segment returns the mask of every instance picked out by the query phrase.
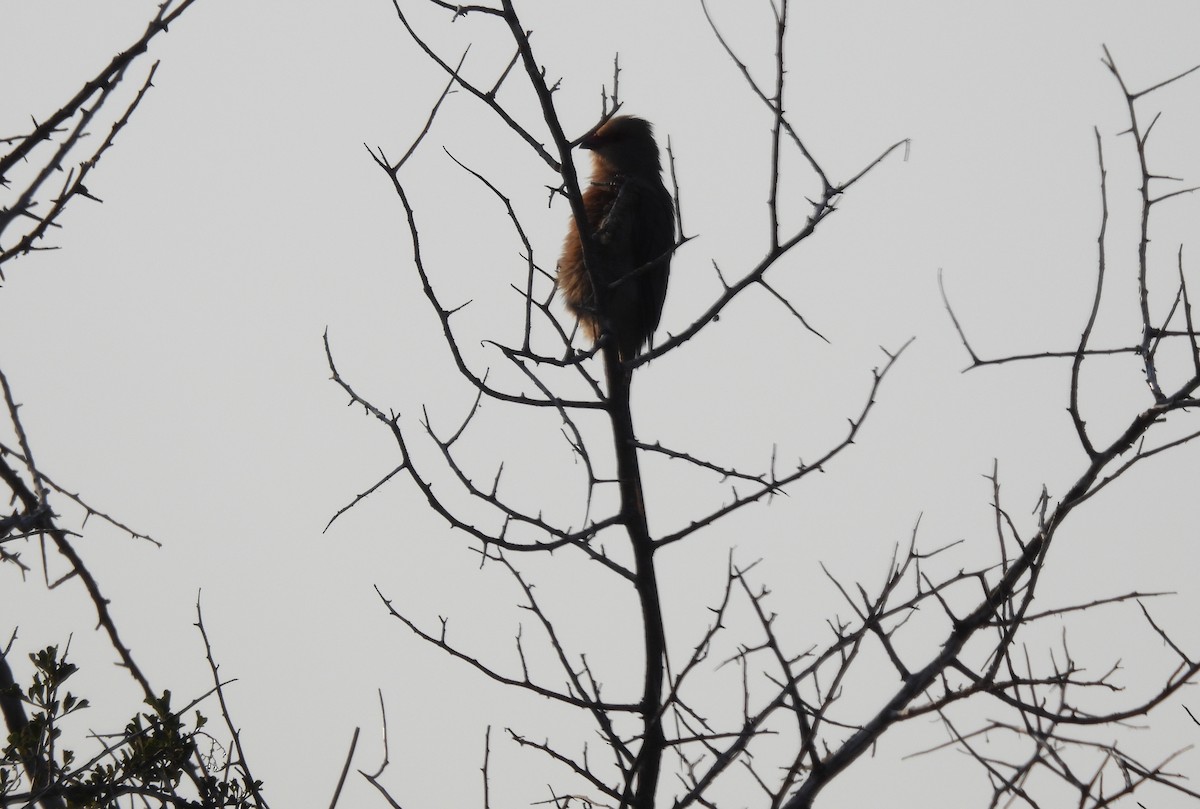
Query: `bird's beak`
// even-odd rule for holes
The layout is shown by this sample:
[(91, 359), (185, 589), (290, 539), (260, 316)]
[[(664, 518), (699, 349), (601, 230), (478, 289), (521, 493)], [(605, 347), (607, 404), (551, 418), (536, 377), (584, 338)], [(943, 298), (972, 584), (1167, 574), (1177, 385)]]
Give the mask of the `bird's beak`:
[(579, 148), (587, 150), (593, 150), (597, 149), (599, 145), (599, 141), (594, 133), (580, 141)]

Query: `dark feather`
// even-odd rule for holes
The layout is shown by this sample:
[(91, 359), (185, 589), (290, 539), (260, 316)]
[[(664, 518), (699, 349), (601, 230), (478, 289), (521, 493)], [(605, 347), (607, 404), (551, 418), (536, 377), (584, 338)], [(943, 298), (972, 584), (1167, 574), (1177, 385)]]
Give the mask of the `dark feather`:
[[(584, 192), (583, 202), (596, 247), (597, 267), (586, 268), (576, 222), (571, 221), (558, 268), (558, 284), (570, 309), (579, 319), (585, 335), (595, 343), (606, 331), (614, 339), (622, 360), (633, 359), (650, 342), (660, 320), (667, 289), (671, 256), (675, 241), (673, 200), (662, 182), (659, 154), (649, 122), (628, 115), (611, 119), (580, 146), (593, 151), (592, 182)], [(593, 279), (602, 290), (595, 294)]]

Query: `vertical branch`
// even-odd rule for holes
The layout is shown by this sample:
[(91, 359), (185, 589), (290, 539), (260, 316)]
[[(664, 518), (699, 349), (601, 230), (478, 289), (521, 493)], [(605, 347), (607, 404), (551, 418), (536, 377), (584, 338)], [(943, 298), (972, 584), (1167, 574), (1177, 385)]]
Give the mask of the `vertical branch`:
[[(563, 181), (562, 190), (568, 201), (581, 243), (584, 265), (589, 275), (598, 310), (606, 311), (604, 296), (611, 293), (607, 285), (600, 282), (596, 269), (599, 263), (592, 227), (589, 222), (571, 152), (572, 145), (566, 138), (553, 101), (553, 89), (546, 84), (544, 71), (538, 65), (529, 42), (529, 34), (522, 25), (511, 0), (502, 0), (502, 15), (517, 45), (523, 66), (538, 99), (544, 119), (559, 157), (553, 167), (558, 170)], [(619, 65), (614, 63), (614, 111), (619, 104), (616, 100), (616, 82), (619, 75)]]
[(1187, 290), (1182, 258), (1183, 248), (1180, 244), (1177, 256), (1177, 265), (1180, 281), (1180, 293), (1182, 298), (1187, 334), (1193, 360), (1193, 364), (1196, 376), (1200, 378), (1200, 345), (1197, 341), (1197, 335), (1195, 331), (1190, 300)]
[[(616, 345), (606, 342), (602, 351), (609, 391), (607, 407), (612, 425), (620, 495), (620, 515), (629, 536), (635, 560), (635, 587), (642, 611), (645, 664), (641, 705), (643, 720), (643, 737), (630, 784), (626, 784), (625, 799), (640, 809), (653, 809), (665, 743), (662, 725), (662, 694), (664, 674), (665, 637), (659, 591), (653, 557), (654, 545), (648, 530), (629, 396), (632, 370), (620, 361)], [(518, 47), (524, 67), (540, 103), (544, 119), (559, 154), (563, 186), (579, 231), (586, 266), (591, 273), (597, 265), (594, 244), (567, 139), (563, 132), (549, 88), (531, 50), (528, 37), (510, 0), (502, 0), (503, 16)], [(602, 295), (603, 285), (593, 284), (596, 293)]]
[(1109, 212), (1107, 198), (1106, 173), (1101, 137), (1098, 129), (1094, 128), (1100, 173), (1101, 213), (1101, 221), (1098, 239), (1098, 256), (1096, 290), (1090, 314), (1086, 325), (1081, 335), (1079, 346), (1073, 359), (1070, 386), (1070, 398), (1069, 411), (1081, 444), (1091, 459), (1096, 457), (1096, 451), (1086, 431), (1086, 424), (1081, 415), (1079, 407), (1079, 381), (1081, 369), (1088, 342), (1096, 321), (1101, 300), (1106, 266), (1106, 236)]
[(1141, 354), (1147, 382), (1157, 403), (1165, 399), (1157, 378), (1157, 371), (1151, 344), (1155, 331), (1150, 315), (1148, 299), (1148, 233), (1151, 203), (1149, 186), (1150, 175), (1144, 146), (1150, 130), (1143, 134), (1138, 123), (1135, 103), (1139, 94), (1130, 93), (1108, 50), (1104, 45), (1104, 62), (1118, 82), (1126, 100), (1130, 124), (1128, 131), (1134, 138), (1140, 172), (1141, 184), (1139, 188), (1141, 211), (1139, 219), (1138, 263), (1137, 267), (1138, 277), (1139, 304), (1142, 322)]
[(565, 136), (554, 105), (550, 89), (546, 86), (542, 71), (537, 64), (529, 44), (528, 35), (523, 28), (510, 0), (503, 0), (503, 16), (517, 44), (524, 67), (538, 98), (544, 118), (559, 156), (558, 168), (564, 181), (564, 192), (568, 199), (573, 215), (580, 226), (580, 233), (586, 258), (591, 242), (589, 229), (585, 225), (587, 219), (579, 186), (579, 180), (571, 156), (571, 147)]
[(649, 532), (630, 406), (631, 369), (621, 364), (615, 344), (604, 344), (603, 355), (609, 386), (608, 411), (612, 422), (621, 504), (620, 515), (628, 533), (634, 554), (634, 583), (642, 611), (644, 636), (645, 664), (641, 708), (643, 719), (642, 745), (634, 765), (634, 778), (626, 787), (626, 800), (638, 809), (653, 809), (665, 743), (662, 721), (662, 696), (666, 642), (659, 591), (653, 555), (655, 548)]
[(18, 414), (20, 405), (15, 402), (9, 383), (5, 374), (0, 370), (0, 386), (20, 447), (21, 447), (36, 497), (36, 504), (28, 506), (30, 513), (39, 512), (47, 506), (47, 492), (43, 481), (43, 477), (38, 470), (24, 429)]
[(772, 3), (776, 21), (776, 33), (775, 44), (776, 80), (774, 97), (772, 103), (774, 118), (771, 135), (771, 172), (769, 198), (769, 205), (772, 249), (778, 249), (780, 241), (779, 234), (778, 197), (780, 179), (780, 151), (781, 131), (783, 124), (783, 100), (785, 68), (784, 63), (784, 44), (788, 6), (788, 0), (782, 0), (782, 6), (777, 10)]
[[(199, 594), (196, 603), (197, 620), (195, 625), (199, 631), (205, 648), (206, 658), (211, 674), (222, 717), (230, 734), (232, 744), (237, 754), (236, 769), (242, 774), (253, 801), (253, 806), (259, 809), (267, 809), (267, 804), (260, 790), (260, 782), (253, 778), (249, 766), (249, 761), (242, 746), (240, 731), (233, 721), (230, 710), (225, 698), (224, 685), (219, 676), (219, 670), (203, 620)], [(330, 809), (335, 807), (353, 756), (360, 730), (356, 727), (341, 776), (330, 805)]]

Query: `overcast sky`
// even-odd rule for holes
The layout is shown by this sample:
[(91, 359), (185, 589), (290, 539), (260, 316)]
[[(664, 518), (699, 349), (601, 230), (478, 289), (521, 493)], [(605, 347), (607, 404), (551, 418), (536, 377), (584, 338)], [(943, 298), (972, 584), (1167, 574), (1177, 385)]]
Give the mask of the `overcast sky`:
[[(342, 375), (416, 431), (425, 405), (439, 429), (452, 429), (472, 405), (413, 270), (402, 206), (363, 144), (398, 158), (420, 130), (445, 80), (410, 41), (387, 0), (317, 3), (199, 1), (151, 50), (162, 61), (151, 93), (88, 184), (104, 204), (76, 201), (46, 251), (8, 264), (0, 299), (0, 356), (43, 472), (164, 545), (159, 549), (92, 522), (78, 546), (109, 596), (117, 622), (156, 687), (194, 696), (208, 686), (194, 614), (198, 594), (253, 768), (277, 807), (327, 803), (354, 727), (364, 728), (356, 766), (373, 770), (380, 755), (377, 688), (388, 701), (395, 797), (410, 806), (478, 804), (483, 727), (582, 734), (561, 715), (501, 692), (418, 642), (386, 614), (373, 585), (428, 627), (446, 615), (463, 644), (511, 667), (519, 615), (511, 582), (485, 568), (401, 477), (322, 532), (332, 515), (400, 462), (391, 438), (331, 383), (320, 338), (327, 329)], [(817, 563), (869, 588), (881, 582), (893, 549), (917, 524), (929, 548), (966, 540), (947, 570), (986, 560), (993, 551), (990, 473), (995, 460), (1018, 527), (1032, 534), (1041, 486), (1060, 497), (1085, 466), (1066, 411), (1068, 364), (1055, 360), (962, 371), (969, 362), (938, 296), (938, 271), (978, 352), (988, 356), (1073, 348), (1093, 293), (1100, 208), (1095, 129), (1103, 140), (1113, 207), (1111, 282), (1096, 342), (1117, 347), (1137, 341), (1132, 228), (1138, 191), (1123, 96), (1101, 59), (1106, 44), (1133, 89), (1148, 86), (1200, 63), (1200, 11), (1193, 2), (864, 2), (793, 3), (787, 93), (790, 116), (834, 182), (849, 179), (896, 141), (911, 140), (847, 193), (837, 212), (769, 277), (829, 343), (806, 332), (766, 292), (751, 290), (690, 346), (640, 371), (633, 410), (641, 436), (749, 470), (815, 457), (843, 436), (887, 350), (917, 338), (893, 370), (855, 447), (791, 492), (662, 554), (669, 626), (683, 649), (707, 621), (731, 547), (741, 562), (757, 560), (797, 650), (818, 641), (826, 619), (845, 610)], [(697, 2), (518, 2), (571, 138), (598, 119), (601, 88), (620, 53), (622, 102), (672, 142), (689, 242), (676, 255), (662, 329), (680, 332), (719, 289), (712, 262), (736, 276), (765, 252), (769, 117), (712, 35)], [(520, 339), (521, 248), (500, 205), (441, 149), (491, 177), (515, 202), (540, 265), (552, 269), (568, 216), (562, 200), (546, 207), (553, 176), (473, 97), (454, 93), (405, 173), (433, 276), (448, 305), (472, 301), (462, 315), (467, 356), (505, 379), (501, 358), (479, 341)], [(1200, 650), (1195, 531), (1200, 516), (1194, 448), (1186, 448), (1129, 476), (1079, 512), (1056, 543), (1042, 593), (1047, 606), (1132, 591), (1179, 591), (1156, 607), (1184, 647)], [(1, 136), (46, 117), (142, 31), (156, 4), (0, 0)], [(19, 650), (67, 641), (86, 670), (76, 690), (99, 703), (88, 727), (103, 729), (133, 712), (135, 693), (110, 663), (80, 586), (51, 591), (8, 570), (0, 587), (0, 630), (19, 624)], [(463, 451), (472, 471), (488, 482), (502, 459), (514, 498), (577, 514), (578, 474), (554, 421), (488, 404)], [(593, 570), (557, 557), (530, 568), (564, 620), (579, 628), (620, 687), (622, 632), (637, 615), (631, 593), (592, 582)], [(870, 760), (826, 795), (826, 805), (862, 805), (881, 793), (866, 773), (890, 773), (889, 804), (963, 806), (988, 793), (982, 775), (951, 751), (888, 768)], [(1162, 112), (1149, 148), (1159, 173), (1200, 179), (1200, 73), (1142, 102), (1143, 122)], [(487, 87), (513, 51), (501, 25), (482, 17), (455, 21), (405, 0), (422, 32), (451, 61), (471, 44), (465, 73)], [(1073, 625), (1073, 652), (1100, 671), (1122, 658), (1132, 693), (1166, 674), (1170, 659), (1112, 639), (1143, 628), (1132, 610)], [(1150, 402), (1137, 363), (1127, 358), (1093, 362), (1083, 388), (1089, 424), (1106, 437)], [(728, 489), (661, 462), (647, 464), (650, 526), (665, 534), (729, 495)], [(713, 14), (758, 79), (769, 82), (773, 26), (766, 2), (711, 0)], [(1195, 230), (1200, 201), (1186, 196), (1165, 210), (1154, 240), (1159, 316), (1169, 304), (1175, 252)], [(545, 768), (528, 754), (497, 743), (505, 806), (547, 799)], [(784, 207), (794, 226), (817, 188), (795, 153), (785, 155)], [(933, 724), (887, 736), (889, 761), (943, 738)], [(1197, 740), (1175, 710), (1146, 746), (1167, 752)], [(529, 92), (514, 73), (501, 96), (543, 140)], [(370, 787), (352, 779), (343, 806), (373, 805)], [(962, 792), (927, 801), (934, 776)], [(1200, 773), (1195, 753), (1176, 768)], [(914, 663), (937, 648), (914, 646)]]

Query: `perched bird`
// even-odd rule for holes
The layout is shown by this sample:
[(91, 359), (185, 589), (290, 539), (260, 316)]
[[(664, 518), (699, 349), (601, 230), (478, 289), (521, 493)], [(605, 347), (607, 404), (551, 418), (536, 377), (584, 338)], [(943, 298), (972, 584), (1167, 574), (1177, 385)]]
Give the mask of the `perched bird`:
[(592, 180), (582, 195), (588, 226), (592, 231), (596, 266), (586, 267), (577, 222), (570, 223), (558, 267), (557, 282), (569, 308), (578, 318), (586, 336), (596, 343), (605, 332), (610, 335), (623, 361), (638, 357), (659, 323), (667, 289), (671, 254), (675, 244), (674, 201), (662, 182), (660, 156), (650, 123), (636, 116), (613, 117), (579, 145), (593, 152)]

